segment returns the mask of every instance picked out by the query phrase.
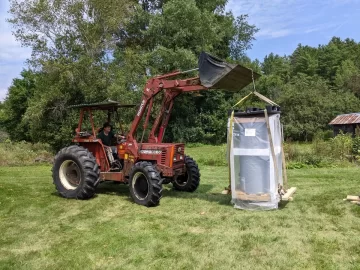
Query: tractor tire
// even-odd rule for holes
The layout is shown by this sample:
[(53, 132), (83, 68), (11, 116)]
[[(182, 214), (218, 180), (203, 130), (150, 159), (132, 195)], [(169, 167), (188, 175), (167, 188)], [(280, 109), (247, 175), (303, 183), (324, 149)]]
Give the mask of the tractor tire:
[(54, 164), (52, 170), (53, 182), (58, 192), (61, 196), (66, 198), (81, 199), (83, 200), (92, 198), (95, 194), (95, 189), (100, 181), (100, 170), (95, 158), (88, 150), (83, 147), (77, 145), (73, 145), (62, 149), (58, 152), (54, 159)]
[(143, 161), (135, 164), (132, 169), (129, 176), (129, 183), (130, 193), (132, 198), (137, 204), (149, 207), (157, 206), (159, 203), (162, 196), (162, 189), (161, 178), (159, 173), (152, 163)]
[(200, 181), (200, 171), (197, 164), (191, 157), (185, 155), (185, 159), (186, 171), (185, 175), (181, 175), (174, 179), (173, 184), (174, 189), (181, 191), (192, 192), (193, 192), (198, 188)]

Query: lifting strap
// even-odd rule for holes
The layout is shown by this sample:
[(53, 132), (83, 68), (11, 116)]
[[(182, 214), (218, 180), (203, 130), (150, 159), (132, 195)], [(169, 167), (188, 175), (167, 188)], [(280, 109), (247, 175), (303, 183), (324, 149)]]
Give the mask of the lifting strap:
[[(231, 189), (231, 165), (230, 160), (231, 156), (231, 152), (233, 141), (233, 134), (234, 112), (234, 108), (242, 104), (250, 97), (254, 95), (264, 102), (273, 106), (281, 107), (271, 100), (256, 91), (255, 82), (252, 74), (253, 84), (253, 91), (233, 105), (229, 123), (229, 128), (228, 145), (227, 149), (228, 159), (229, 181), (229, 186), (227, 189), (229, 192)], [(275, 154), (275, 151), (272, 139), (272, 136), (270, 128), (268, 114), (266, 108), (264, 111), (265, 117), (268, 133), (269, 138), (272, 157), (274, 163), (274, 167), (277, 180), (279, 181), (279, 173), (278, 166)], [(287, 183), (286, 168), (283, 147), (281, 147), (282, 151), (282, 164), (284, 179), (285, 188), (287, 188)], [(283, 134), (282, 139), (283, 141)], [(252, 73), (253, 75), (253, 70)], [(281, 133), (282, 135), (282, 130)]]
[(270, 148), (273, 161), (274, 166), (275, 174), (277, 181), (278, 183), (279, 181), (279, 175), (278, 162), (276, 158), (275, 150), (274, 146), (273, 137), (271, 131), (268, 114), (267, 110), (265, 109), (264, 111), (266, 124), (267, 128), (268, 135), (270, 144)]

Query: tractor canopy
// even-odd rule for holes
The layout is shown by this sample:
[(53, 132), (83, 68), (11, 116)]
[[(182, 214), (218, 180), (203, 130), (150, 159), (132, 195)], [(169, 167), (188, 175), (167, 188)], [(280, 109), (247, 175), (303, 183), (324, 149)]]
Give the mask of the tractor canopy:
[(251, 83), (253, 79), (255, 80), (259, 78), (261, 74), (254, 72), (250, 69), (236, 64), (231, 64), (224, 61), (207, 53), (202, 52), (199, 58), (199, 74), (200, 80), (202, 85), (208, 88), (215, 89), (221, 89), (228, 90), (237, 91), (243, 88)]

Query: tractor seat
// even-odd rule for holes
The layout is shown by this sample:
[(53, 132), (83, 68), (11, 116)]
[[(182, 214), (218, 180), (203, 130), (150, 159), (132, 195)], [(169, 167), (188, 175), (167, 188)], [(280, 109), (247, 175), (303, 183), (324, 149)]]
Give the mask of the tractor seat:
[(87, 131), (80, 131), (79, 127), (78, 129), (77, 127), (75, 130), (77, 136), (85, 138), (83, 137), (87, 138), (85, 137), (89, 137), (93, 134), (91, 134)]
[(82, 131), (78, 133), (79, 137), (86, 137), (84, 138), (89, 137), (93, 135), (86, 131)]

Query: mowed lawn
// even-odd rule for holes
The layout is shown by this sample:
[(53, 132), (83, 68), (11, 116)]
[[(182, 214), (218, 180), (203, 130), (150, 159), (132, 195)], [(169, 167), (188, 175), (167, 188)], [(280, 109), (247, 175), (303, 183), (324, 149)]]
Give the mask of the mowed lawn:
[[(343, 201), (347, 194), (360, 194), (359, 168), (353, 168), (289, 170), (289, 184), (298, 188), (294, 201), (281, 205), (280, 209), (266, 212), (251, 212), (234, 209), (230, 203), (230, 196), (220, 194), (228, 183), (226, 167), (200, 166), (202, 177), (199, 189), (193, 193), (184, 193), (173, 191), (170, 184), (166, 186), (159, 207), (148, 208), (134, 204), (130, 199), (127, 186), (110, 183), (100, 184), (97, 197), (87, 201), (69, 200), (59, 197), (55, 192), (51, 177), (51, 166), (31, 166), (27, 167), (0, 167), (0, 269), (360, 269), (360, 207)], [(201, 148), (188, 151), (196, 154), (202, 152)]]

